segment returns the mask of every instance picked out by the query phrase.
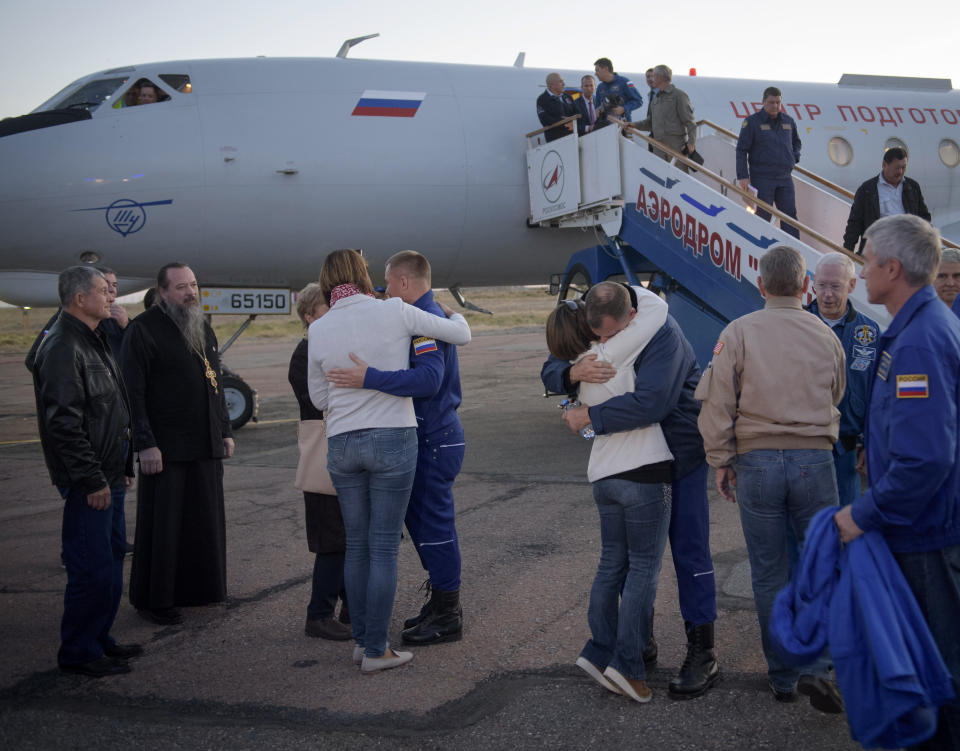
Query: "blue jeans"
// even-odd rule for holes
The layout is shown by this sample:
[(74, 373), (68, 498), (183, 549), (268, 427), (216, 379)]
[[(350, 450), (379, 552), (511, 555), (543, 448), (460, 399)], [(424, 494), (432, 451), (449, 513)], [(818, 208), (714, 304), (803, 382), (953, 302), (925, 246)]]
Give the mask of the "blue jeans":
[(603, 671), (609, 664), (629, 679), (646, 679), (642, 653), (650, 637), (651, 619), (659, 574), (671, 516), (671, 485), (655, 483), (638, 483), (623, 479), (607, 478), (593, 483), (593, 493), (600, 517), (602, 551), (590, 597), (588, 621), (592, 636), (580, 654)]
[(86, 493), (70, 488), (57, 488), (65, 501), (62, 528), (62, 549), (67, 578), (61, 627), (61, 644), (58, 654), (58, 664), (79, 664), (95, 660), (102, 656), (104, 648), (115, 644), (110, 632), (119, 607), (123, 585), (123, 562), (126, 551), (126, 531), (124, 507), (125, 487), (122, 481), (111, 489), (111, 504), (106, 510), (96, 510), (88, 505)]
[[(960, 697), (960, 642), (957, 637), (957, 625), (960, 621), (960, 544), (939, 550), (914, 553), (896, 553), (895, 557), (916, 599), (953, 680), (954, 689)], [(937, 730), (933, 737), (911, 748), (926, 751), (960, 749), (960, 698), (950, 703), (939, 708)]]
[(409, 499), (417, 461), (417, 445), (416, 428), (364, 429), (328, 437), (328, 469), (337, 492), (346, 533), (344, 576), (354, 638), (369, 657), (380, 657), (385, 653), (388, 627), (394, 600), (397, 578), (397, 557), (403, 521)]
[(755, 450), (738, 456), (736, 464), (736, 489), (742, 527), (750, 559), (752, 584), (769, 678), (775, 689), (785, 692), (794, 691), (799, 674), (811, 674), (826, 678), (829, 674), (829, 658), (825, 653), (814, 664), (799, 670), (789, 667), (780, 657), (768, 635), (768, 626), (775, 596), (789, 582), (791, 563), (788, 525), (796, 541), (802, 544), (810, 520), (820, 509), (837, 505), (838, 494), (832, 452), (828, 450), (795, 449), (791, 450)]

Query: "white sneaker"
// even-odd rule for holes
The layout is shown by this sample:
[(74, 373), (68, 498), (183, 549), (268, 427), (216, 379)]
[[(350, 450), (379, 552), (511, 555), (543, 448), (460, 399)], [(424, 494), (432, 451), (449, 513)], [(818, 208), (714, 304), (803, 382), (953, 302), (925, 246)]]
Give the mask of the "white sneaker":
[(354, 645), (352, 655), (352, 659), (353, 663), (357, 665), (361, 665), (364, 655), (364, 647), (358, 645)]
[(413, 656), (413, 652), (396, 651), (392, 651), (392, 655), (388, 652), (378, 658), (374, 658), (364, 655), (362, 659), (361, 668), (361, 672), (365, 674), (369, 674), (397, 667), (406, 663), (412, 660)]
[(581, 656), (577, 659), (575, 664), (580, 668), (598, 684), (610, 692), (620, 695), (622, 692), (619, 688), (607, 679), (595, 665), (586, 658)]

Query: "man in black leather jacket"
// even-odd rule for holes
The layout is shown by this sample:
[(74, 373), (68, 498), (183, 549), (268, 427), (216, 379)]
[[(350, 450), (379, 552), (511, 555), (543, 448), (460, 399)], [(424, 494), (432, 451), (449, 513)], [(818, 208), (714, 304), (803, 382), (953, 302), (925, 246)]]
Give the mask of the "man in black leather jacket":
[(51, 479), (65, 501), (62, 536), (64, 561), (68, 574), (58, 660), (61, 670), (96, 677), (129, 672), (127, 660), (143, 651), (139, 645), (120, 645), (109, 635), (121, 598), (126, 537), (124, 506), (125, 487), (133, 482), (133, 465), (130, 450), (130, 407), (118, 366), (96, 330), (99, 323), (110, 316), (110, 296), (104, 275), (88, 266), (74, 266), (61, 273), (58, 284), (62, 311), (38, 349), (33, 370), (40, 438)]

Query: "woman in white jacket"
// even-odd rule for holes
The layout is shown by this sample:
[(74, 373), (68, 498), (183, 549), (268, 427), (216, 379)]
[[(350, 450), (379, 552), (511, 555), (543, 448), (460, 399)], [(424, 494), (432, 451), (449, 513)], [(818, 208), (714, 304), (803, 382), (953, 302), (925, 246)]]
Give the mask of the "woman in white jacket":
[[(646, 685), (642, 652), (649, 639), (658, 577), (669, 525), (671, 508), (671, 467), (673, 458), (658, 423), (633, 430), (595, 436), (587, 468), (600, 518), (602, 551), (590, 597), (588, 619), (591, 635), (575, 663), (603, 687), (639, 702), (649, 701), (652, 692)], [(620, 285), (603, 283), (624, 305), (626, 325), (620, 332), (603, 342), (595, 341), (582, 302), (565, 301), (552, 312), (547, 323), (547, 346), (555, 357), (575, 361), (591, 353), (615, 366), (617, 374), (604, 384), (580, 383), (579, 400), (588, 407), (634, 390), (634, 360), (666, 320), (667, 303), (643, 288), (636, 286), (637, 309), (630, 308), (628, 291)]]
[(382, 371), (408, 368), (411, 336), (436, 337), (459, 346), (470, 342), (470, 330), (464, 318), (446, 308), (449, 320), (422, 311), (398, 299), (376, 300), (365, 262), (357, 250), (337, 250), (326, 257), (319, 281), (331, 310), (310, 325), (308, 335), (308, 386), (312, 404), (326, 412), (328, 443), (328, 468), (338, 496), (347, 536), (344, 575), (356, 645), (353, 657), (365, 674), (398, 666), (412, 659), (412, 653), (392, 651), (387, 644), (387, 630), (393, 606), (397, 576), (397, 556), (402, 526), (414, 477), (417, 455), (416, 419), (411, 399), (372, 390), (335, 387), (327, 381), (326, 373), (333, 368), (353, 367), (351, 353)]

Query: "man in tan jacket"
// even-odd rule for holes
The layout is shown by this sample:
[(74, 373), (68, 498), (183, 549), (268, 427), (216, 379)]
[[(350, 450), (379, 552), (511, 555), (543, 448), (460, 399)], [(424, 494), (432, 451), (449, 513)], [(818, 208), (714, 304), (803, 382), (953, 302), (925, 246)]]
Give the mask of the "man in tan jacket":
[[(688, 155), (695, 151), (696, 131), (696, 124), (688, 95), (672, 84), (672, 71), (667, 65), (658, 65), (653, 70), (653, 85), (657, 91), (656, 95), (651, 97), (647, 117), (634, 126), (640, 130), (650, 131), (652, 137), (674, 150)], [(673, 157), (667, 153), (654, 147), (652, 151), (658, 156), (668, 161)], [(678, 169), (687, 172), (686, 166), (678, 164)]]
[(790, 548), (803, 539), (809, 521), (820, 509), (839, 503), (831, 450), (838, 436), (840, 414), (837, 407), (845, 391), (845, 357), (839, 340), (819, 318), (801, 309), (801, 297), (808, 281), (802, 256), (791, 247), (773, 247), (760, 260), (758, 286), (766, 300), (764, 308), (731, 322), (721, 333), (712, 361), (694, 395), (703, 402), (698, 422), (709, 464), (716, 468), (716, 484), (723, 497), (738, 504), (751, 567), (752, 583), (771, 690), (779, 702), (796, 702), (798, 690), (808, 696), (814, 708), (827, 712), (842, 712), (842, 700), (829, 676), (829, 662), (825, 655), (799, 671), (784, 663), (770, 641), (767, 631), (775, 596), (788, 582), (792, 557)]

